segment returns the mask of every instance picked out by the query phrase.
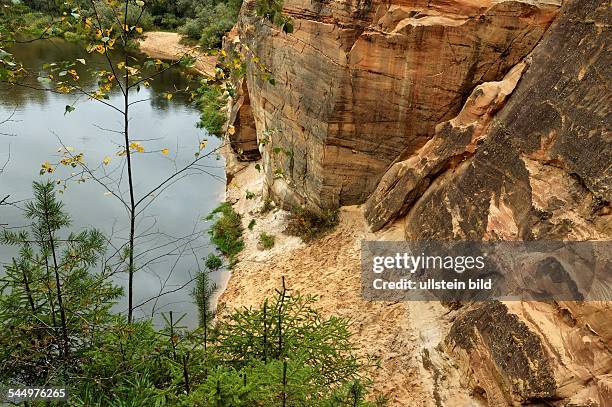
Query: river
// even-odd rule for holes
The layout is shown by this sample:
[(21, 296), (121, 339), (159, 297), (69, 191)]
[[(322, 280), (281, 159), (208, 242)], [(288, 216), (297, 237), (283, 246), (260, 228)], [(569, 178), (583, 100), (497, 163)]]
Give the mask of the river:
[[(86, 165), (118, 174), (126, 158), (115, 155), (122, 143), (122, 135), (114, 132), (122, 129), (122, 116), (111, 108), (77, 95), (56, 94), (28, 88), (0, 84), (0, 122), (10, 117), (11, 121), (0, 125), (0, 168), (7, 163), (0, 177), (0, 199), (7, 195), (14, 206), (0, 206), (0, 223), (12, 228), (21, 227), (27, 223), (20, 210), (32, 195), (31, 182), (48, 178), (55, 180), (68, 178), (75, 169), (59, 165), (54, 173), (39, 175), (41, 164), (47, 161), (57, 163), (63, 155), (57, 151), (64, 145), (76, 153), (83, 152)], [(201, 160), (198, 171), (190, 171), (170, 187), (157, 194), (138, 221), (137, 230), (139, 236), (135, 253), (140, 268), (135, 277), (135, 304), (147, 302), (135, 311), (135, 318), (154, 316), (154, 321), (160, 322), (160, 312), (173, 311), (177, 314), (187, 314), (182, 323), (191, 328), (197, 324), (197, 310), (190, 295), (195, 272), (203, 266), (203, 258), (214, 250), (206, 233), (210, 223), (203, 219), (223, 198), (225, 185), (223, 157), (215, 153)], [(155, 78), (148, 89), (144, 87), (130, 95), (133, 100), (145, 100), (132, 106), (130, 110), (131, 137), (139, 140), (145, 151), (133, 155), (136, 196), (142, 196), (171, 174), (192, 160), (201, 140), (209, 140), (204, 153), (217, 149), (222, 141), (196, 126), (200, 112), (179, 93), (169, 101), (164, 97), (166, 93), (178, 89), (197, 86), (196, 78), (178, 66)], [(94, 227), (103, 231), (115, 246), (123, 244), (129, 233), (129, 224), (126, 210), (122, 203), (92, 179), (79, 183), (77, 175), (69, 182), (65, 191), (60, 197), (71, 217), (73, 230)], [(86, 65), (77, 64), (82, 83), (95, 83), (87, 70), (98, 67), (108, 69), (105, 58), (97, 53), (87, 54), (80, 45), (57, 40), (20, 45), (11, 50), (30, 72), (24, 83), (37, 87), (43, 86), (36, 78), (44, 63), (85, 58)], [(0, 262), (6, 263), (15, 253), (14, 249), (0, 246)], [(107, 102), (122, 108), (122, 94), (115, 89)], [(213, 273), (213, 279), (221, 283), (227, 276), (225, 271)], [(117, 283), (127, 287), (126, 274), (122, 273), (115, 276)], [(128, 302), (124, 299), (114, 308), (118, 312), (125, 312)], [(119, 189), (127, 196), (125, 176)], [(66, 113), (66, 105), (74, 105), (75, 111)], [(113, 159), (107, 166), (102, 163), (108, 155)], [(145, 301), (164, 293), (157, 301)], [(162, 149), (168, 149), (168, 155), (161, 153)]]

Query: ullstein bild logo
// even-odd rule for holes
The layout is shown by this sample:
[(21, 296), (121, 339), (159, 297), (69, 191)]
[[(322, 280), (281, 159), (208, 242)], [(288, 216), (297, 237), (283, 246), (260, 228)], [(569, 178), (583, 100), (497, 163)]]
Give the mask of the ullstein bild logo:
[(560, 242), (551, 241), (527, 242), (463, 242), (417, 241), (396, 242), (362, 241), (362, 292), (365, 299), (372, 300), (395, 301), (418, 301), (425, 300), (458, 301), (511, 300), (607, 301), (612, 300), (612, 241)]

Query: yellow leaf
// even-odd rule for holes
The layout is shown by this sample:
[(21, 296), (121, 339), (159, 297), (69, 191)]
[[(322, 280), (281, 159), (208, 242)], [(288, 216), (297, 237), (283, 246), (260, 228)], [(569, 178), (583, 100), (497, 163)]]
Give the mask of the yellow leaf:
[(143, 32), (143, 28), (141, 27), (137, 27), (136, 30), (137, 33), (142, 34)]
[(236, 131), (234, 126), (233, 125), (229, 125), (228, 128), (228, 132), (230, 135), (234, 135)]
[(206, 147), (208, 140), (202, 140), (199, 144), (199, 149), (202, 150)]
[(41, 165), (40, 175), (41, 173), (41, 175), (45, 173), (51, 173), (54, 171), (54, 167), (47, 161)]
[(164, 155), (168, 155), (169, 153), (169, 149), (167, 148), (165, 148), (161, 150), (161, 153)]
[(110, 156), (106, 156), (103, 160), (103, 164), (106, 165), (107, 165), (111, 162), (112, 158)]
[(137, 152), (141, 153), (145, 151), (143, 146), (138, 142), (133, 142), (129, 144), (130, 149), (131, 149)]
[(170, 100), (174, 97), (173, 96), (171, 93), (167, 93), (166, 95), (166, 99), (169, 100)]

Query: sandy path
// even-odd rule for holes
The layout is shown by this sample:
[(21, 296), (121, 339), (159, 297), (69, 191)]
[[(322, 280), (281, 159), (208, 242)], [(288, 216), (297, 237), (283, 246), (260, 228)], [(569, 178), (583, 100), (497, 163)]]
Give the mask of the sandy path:
[[(360, 241), (372, 237), (367, 230), (361, 210), (357, 207), (342, 208), (340, 224), (332, 233), (307, 245), (296, 238), (283, 235), (285, 214), (280, 209), (262, 216), (256, 212), (261, 205), (261, 177), (251, 166), (246, 167), (234, 177), (228, 189), (227, 198), (243, 216), (245, 227), (254, 217), (257, 223), (251, 232), (245, 228), (245, 249), (240, 257), (240, 262), (234, 269), (226, 291), (221, 295), (220, 305), (230, 308), (259, 305), (265, 297), (273, 296), (284, 276), (289, 289), (318, 296), (317, 308), (326, 316), (333, 315), (350, 318), (354, 341), (362, 354), (372, 356), (380, 360), (381, 368), (374, 372), (375, 390), (386, 395), (390, 406), (415, 406), (426, 407), (439, 405), (461, 407), (475, 405), (464, 391), (448, 382), (446, 378), (458, 380), (454, 369), (438, 357), (435, 347), (444, 336), (448, 325), (445, 316), (447, 310), (439, 304), (374, 302), (366, 301), (361, 297), (360, 276)], [(257, 237), (262, 230), (276, 235), (276, 244), (271, 251), (259, 251), (256, 246)], [(257, 193), (256, 199), (245, 200), (246, 190)], [(392, 230), (385, 235), (377, 238), (394, 239)]]
[(141, 51), (151, 57), (156, 58), (176, 61), (186, 54), (196, 57), (196, 61), (194, 68), (203, 75), (211, 76), (215, 76), (215, 68), (217, 61), (217, 57), (204, 54), (196, 47), (192, 47), (180, 44), (181, 37), (178, 33), (166, 32), (147, 32), (139, 42), (139, 46)]

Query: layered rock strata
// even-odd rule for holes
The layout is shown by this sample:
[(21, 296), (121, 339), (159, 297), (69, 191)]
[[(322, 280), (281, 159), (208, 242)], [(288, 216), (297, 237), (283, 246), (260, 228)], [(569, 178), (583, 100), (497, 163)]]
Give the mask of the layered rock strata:
[[(299, 0), (285, 0), (283, 11), (294, 20), (294, 33), (286, 34), (266, 20), (253, 15), (254, 0), (244, 3), (233, 44), (240, 43), (248, 64), (246, 78), (254, 122), (259, 138), (265, 138), (264, 161), (269, 190), (280, 204), (307, 203), (322, 209), (364, 202), (391, 164), (412, 155), (434, 136), (436, 125), (457, 115), (472, 90), (484, 82), (499, 81), (534, 48), (557, 13), (559, 5), (554, 1), (392, 0), (386, 3), (376, 0), (356, 1), (344, 0), (307, 2)], [(260, 71), (262, 66), (272, 75), (272, 81)]]

